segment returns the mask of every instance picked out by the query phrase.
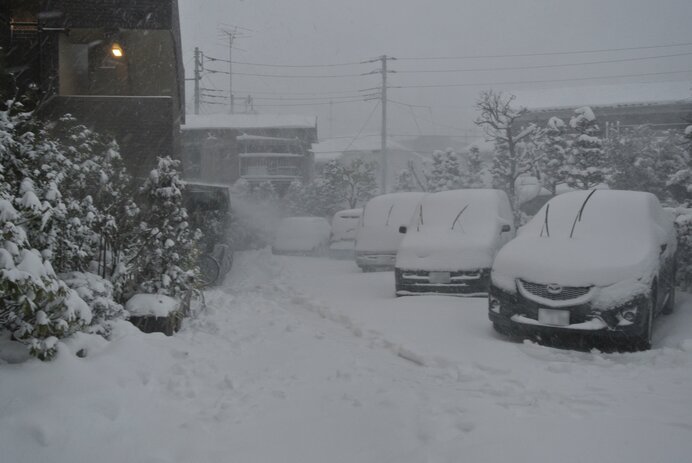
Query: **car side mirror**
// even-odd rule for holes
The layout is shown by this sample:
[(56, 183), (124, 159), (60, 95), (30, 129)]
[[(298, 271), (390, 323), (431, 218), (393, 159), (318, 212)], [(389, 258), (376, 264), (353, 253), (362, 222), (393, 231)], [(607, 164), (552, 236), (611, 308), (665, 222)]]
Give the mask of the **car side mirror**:
[(406, 234), (407, 232), (407, 226), (400, 226), (399, 229), (399, 233), (402, 234)]
[(665, 243), (660, 246), (660, 254), (662, 254), (666, 251), (667, 247), (667, 243), (666, 245)]
[(503, 224), (501, 228), (501, 233), (511, 232), (511, 226), (507, 224)]

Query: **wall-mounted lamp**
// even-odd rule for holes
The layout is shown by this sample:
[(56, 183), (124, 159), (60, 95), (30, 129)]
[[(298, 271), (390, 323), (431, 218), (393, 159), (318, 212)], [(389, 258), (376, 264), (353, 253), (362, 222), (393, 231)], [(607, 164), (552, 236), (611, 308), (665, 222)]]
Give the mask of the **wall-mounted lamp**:
[(111, 54), (114, 58), (119, 59), (123, 57), (124, 56), (124, 52), (122, 48), (119, 44), (114, 42), (111, 46)]

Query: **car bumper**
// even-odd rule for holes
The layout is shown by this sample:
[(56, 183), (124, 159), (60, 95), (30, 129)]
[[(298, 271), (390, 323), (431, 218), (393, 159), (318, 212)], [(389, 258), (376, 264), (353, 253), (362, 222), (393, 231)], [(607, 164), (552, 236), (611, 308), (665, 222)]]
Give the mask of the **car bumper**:
[(471, 271), (441, 272), (400, 269), (395, 269), (396, 292), (398, 296), (429, 294), (443, 294), (463, 296), (487, 296), (490, 278), (490, 269), (483, 269)]
[[(614, 339), (633, 339), (641, 336), (645, 330), (646, 296), (636, 296), (627, 302), (606, 311), (595, 310), (589, 303), (557, 308), (547, 307), (523, 297), (518, 293), (509, 293), (491, 285), (489, 295), (489, 318), (500, 332), (516, 336), (534, 337), (559, 339), (572, 336)], [(551, 324), (540, 321), (539, 310), (546, 310), (551, 311), (559, 311), (568, 316), (563, 324)], [(637, 313), (632, 321), (627, 321), (618, 315), (626, 310), (633, 310)]]

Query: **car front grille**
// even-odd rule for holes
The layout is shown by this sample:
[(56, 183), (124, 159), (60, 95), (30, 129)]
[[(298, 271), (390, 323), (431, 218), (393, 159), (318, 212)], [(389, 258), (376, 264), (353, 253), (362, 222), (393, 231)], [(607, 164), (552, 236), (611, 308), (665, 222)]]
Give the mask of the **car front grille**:
[(561, 289), (558, 292), (553, 285), (534, 283), (522, 280), (519, 280), (519, 284), (521, 285), (525, 292), (540, 298), (556, 301), (567, 301), (579, 298), (588, 294), (591, 289), (589, 286), (571, 287), (572, 286), (556, 287)]

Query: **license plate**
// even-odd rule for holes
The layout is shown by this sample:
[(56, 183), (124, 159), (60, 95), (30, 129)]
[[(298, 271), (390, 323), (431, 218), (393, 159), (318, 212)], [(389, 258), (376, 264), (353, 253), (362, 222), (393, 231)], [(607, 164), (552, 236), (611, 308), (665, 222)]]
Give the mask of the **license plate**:
[(549, 325), (560, 326), (565, 326), (570, 324), (570, 312), (567, 310), (559, 310), (551, 309), (539, 308), (538, 313), (538, 321), (543, 324)]
[(449, 284), (451, 281), (451, 276), (450, 272), (429, 272), (429, 282), (433, 284)]

